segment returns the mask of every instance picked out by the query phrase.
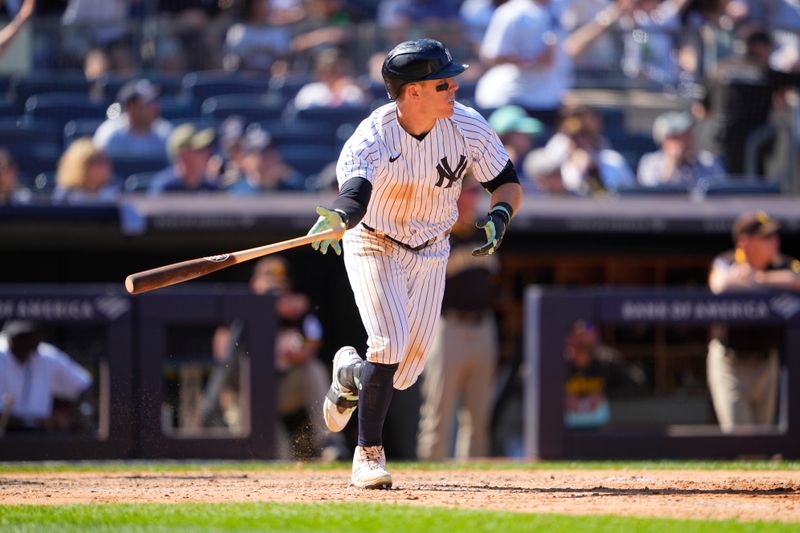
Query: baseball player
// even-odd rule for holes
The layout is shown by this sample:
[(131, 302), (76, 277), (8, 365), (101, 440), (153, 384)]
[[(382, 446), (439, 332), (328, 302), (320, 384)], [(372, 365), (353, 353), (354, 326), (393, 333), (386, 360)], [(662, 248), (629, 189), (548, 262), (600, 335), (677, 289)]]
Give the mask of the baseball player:
[[(343, 236), (345, 267), (368, 338), (365, 362), (353, 347), (343, 347), (334, 356), (332, 384), (324, 402), (324, 420), (331, 431), (342, 431), (358, 404), (358, 443), (353, 457), (352, 484), (362, 488), (390, 488), (393, 480), (386, 467), (381, 433), (394, 389), (403, 390), (414, 384), (421, 372), (436, 329), (442, 300), (449, 247), (448, 233), (457, 219), (457, 203), (464, 175), (469, 171), (491, 195), (491, 208), (477, 225), (485, 230), (487, 242), (472, 252), (476, 255), (487, 255), (497, 251), (522, 195), (515, 169), (495, 132), (478, 112), (454, 101), (458, 85), (454, 78), (468, 67), (454, 61), (445, 46), (434, 39), (402, 42), (388, 53), (381, 70), (391, 102), (377, 109), (361, 123), (343, 148), (336, 167), (340, 194), (330, 207), (317, 207), (319, 217), (309, 234), (344, 224), (348, 230)], [(341, 255), (340, 241), (329, 239), (311, 245), (325, 255), (329, 247)]]

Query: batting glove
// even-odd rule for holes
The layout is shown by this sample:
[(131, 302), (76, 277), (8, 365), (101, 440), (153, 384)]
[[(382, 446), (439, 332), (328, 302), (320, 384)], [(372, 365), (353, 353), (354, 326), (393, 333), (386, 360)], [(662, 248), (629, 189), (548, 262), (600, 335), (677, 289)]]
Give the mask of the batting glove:
[[(336, 228), (343, 225), (343, 218), (340, 212), (322, 207), (317, 207), (316, 211), (319, 217), (308, 233), (309, 235), (321, 232), (332, 228)], [(325, 256), (329, 247), (331, 247), (337, 255), (341, 255), (341, 247), (339, 239), (331, 238), (312, 243), (311, 245), (314, 250), (318, 250)]]
[(472, 251), (472, 256), (484, 256), (493, 254), (499, 247), (502, 241), (511, 217), (511, 207), (507, 204), (502, 202), (497, 204), (490, 210), (488, 214), (482, 217), (476, 222), (476, 226), (484, 230), (486, 234), (487, 242), (480, 247)]

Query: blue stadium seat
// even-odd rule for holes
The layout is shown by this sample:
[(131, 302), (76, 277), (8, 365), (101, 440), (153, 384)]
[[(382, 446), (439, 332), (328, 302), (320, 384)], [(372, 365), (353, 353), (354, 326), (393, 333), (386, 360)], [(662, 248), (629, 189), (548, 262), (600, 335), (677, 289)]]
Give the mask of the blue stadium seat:
[(322, 145), (304, 144), (284, 144), (277, 146), (284, 160), (306, 177), (318, 173), (328, 164), (338, 159), (338, 153), (336, 149), (327, 145)]
[(662, 185), (650, 187), (637, 184), (635, 185), (626, 185), (617, 187), (616, 194), (620, 196), (674, 196), (679, 195), (686, 196), (689, 192), (689, 187), (682, 185)]
[(0, 119), (0, 147), (11, 148), (19, 146), (23, 148), (32, 144), (41, 143), (45, 143), (55, 145), (60, 145), (62, 141), (62, 136), (56, 124), (47, 120), (36, 120), (23, 117), (22, 119), (10, 118), (6, 118)]
[(105, 120), (101, 118), (84, 118), (71, 120), (65, 124), (63, 132), (63, 145), (66, 149), (75, 139), (83, 137), (92, 137), (99, 126)]
[(166, 119), (172, 121), (186, 119), (196, 119), (199, 115), (199, 111), (196, 102), (189, 97), (175, 96), (165, 96), (161, 98), (161, 116)]
[(271, 79), (269, 84), (270, 92), (279, 95), (287, 101), (293, 99), (299, 90), (305, 85), (314, 81), (313, 77), (306, 73), (296, 73), (281, 77), (276, 77)]
[(259, 121), (259, 125), (266, 131), (269, 132), (278, 144), (315, 144), (328, 145), (332, 147), (336, 146), (335, 137), (326, 124), (312, 121), (299, 121), (286, 122), (279, 120), (272, 120), (270, 121)]
[(370, 114), (370, 108), (366, 106), (346, 106), (334, 108), (324, 107), (288, 111), (284, 116), (284, 120), (288, 122), (295, 121), (303, 121), (319, 123), (321, 129), (329, 135), (327, 142), (333, 143), (337, 143), (337, 131), (344, 124), (358, 124)]
[(57, 167), (61, 153), (60, 144), (41, 142), (33, 142), (27, 145), (9, 146), (7, 148), (14, 158), (16, 162), (21, 176), (31, 179), (41, 173), (46, 172), (53, 172)]
[(13, 95), (18, 114), (23, 114), (28, 100), (31, 96), (49, 93), (76, 93), (88, 96), (90, 84), (86, 79), (82, 72), (54, 72), (44, 72), (32, 73), (12, 80), (10, 91)]
[(203, 102), (201, 108), (203, 117), (221, 121), (232, 115), (240, 115), (250, 122), (255, 122), (279, 120), (286, 109), (287, 101), (276, 94), (262, 95), (245, 94), (227, 94), (215, 96), (207, 99)]
[(781, 183), (777, 180), (765, 180), (758, 177), (743, 177), (732, 177), (723, 181), (716, 181), (709, 184), (704, 189), (705, 197), (742, 195), (750, 196), (755, 195), (781, 195)]
[(54, 122), (62, 131), (66, 123), (74, 119), (92, 118), (101, 119), (105, 117), (107, 106), (103, 103), (91, 100), (88, 95), (69, 93), (50, 93), (34, 95), (28, 98), (25, 107), (26, 115), (35, 119), (44, 119)]
[(114, 175), (121, 181), (134, 174), (158, 172), (170, 165), (169, 161), (165, 158), (160, 158), (136, 156), (112, 156), (111, 159)]
[(124, 178), (122, 189), (124, 193), (142, 193), (147, 191), (152, 180), (153, 176), (155, 176), (157, 172), (142, 172), (130, 175)]
[(202, 102), (211, 97), (226, 94), (265, 94), (269, 89), (269, 80), (265, 77), (252, 77), (229, 73), (211, 72), (194, 72), (185, 75), (182, 81), (182, 86), (184, 93), (195, 101)]

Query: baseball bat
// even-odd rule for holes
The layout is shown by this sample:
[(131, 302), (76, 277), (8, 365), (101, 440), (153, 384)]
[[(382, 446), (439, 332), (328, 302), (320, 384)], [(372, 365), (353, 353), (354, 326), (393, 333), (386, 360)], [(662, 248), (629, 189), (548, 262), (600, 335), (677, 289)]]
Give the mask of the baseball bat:
[(130, 294), (138, 294), (148, 291), (176, 284), (203, 276), (239, 263), (304, 245), (332, 238), (340, 239), (346, 229), (343, 223), (340, 227), (275, 243), (253, 248), (223, 254), (198, 258), (171, 264), (129, 275), (125, 280), (125, 287)]

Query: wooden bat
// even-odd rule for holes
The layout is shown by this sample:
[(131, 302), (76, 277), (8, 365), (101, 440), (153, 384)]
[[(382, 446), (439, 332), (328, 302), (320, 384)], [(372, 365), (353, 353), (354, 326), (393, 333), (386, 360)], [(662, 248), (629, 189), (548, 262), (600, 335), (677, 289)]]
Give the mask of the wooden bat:
[(331, 238), (340, 239), (345, 232), (346, 226), (342, 225), (338, 228), (333, 228), (317, 233), (258, 247), (217, 255), (198, 258), (171, 264), (129, 275), (125, 280), (125, 287), (130, 294), (136, 294), (176, 284), (212, 273), (230, 266), (274, 253)]

